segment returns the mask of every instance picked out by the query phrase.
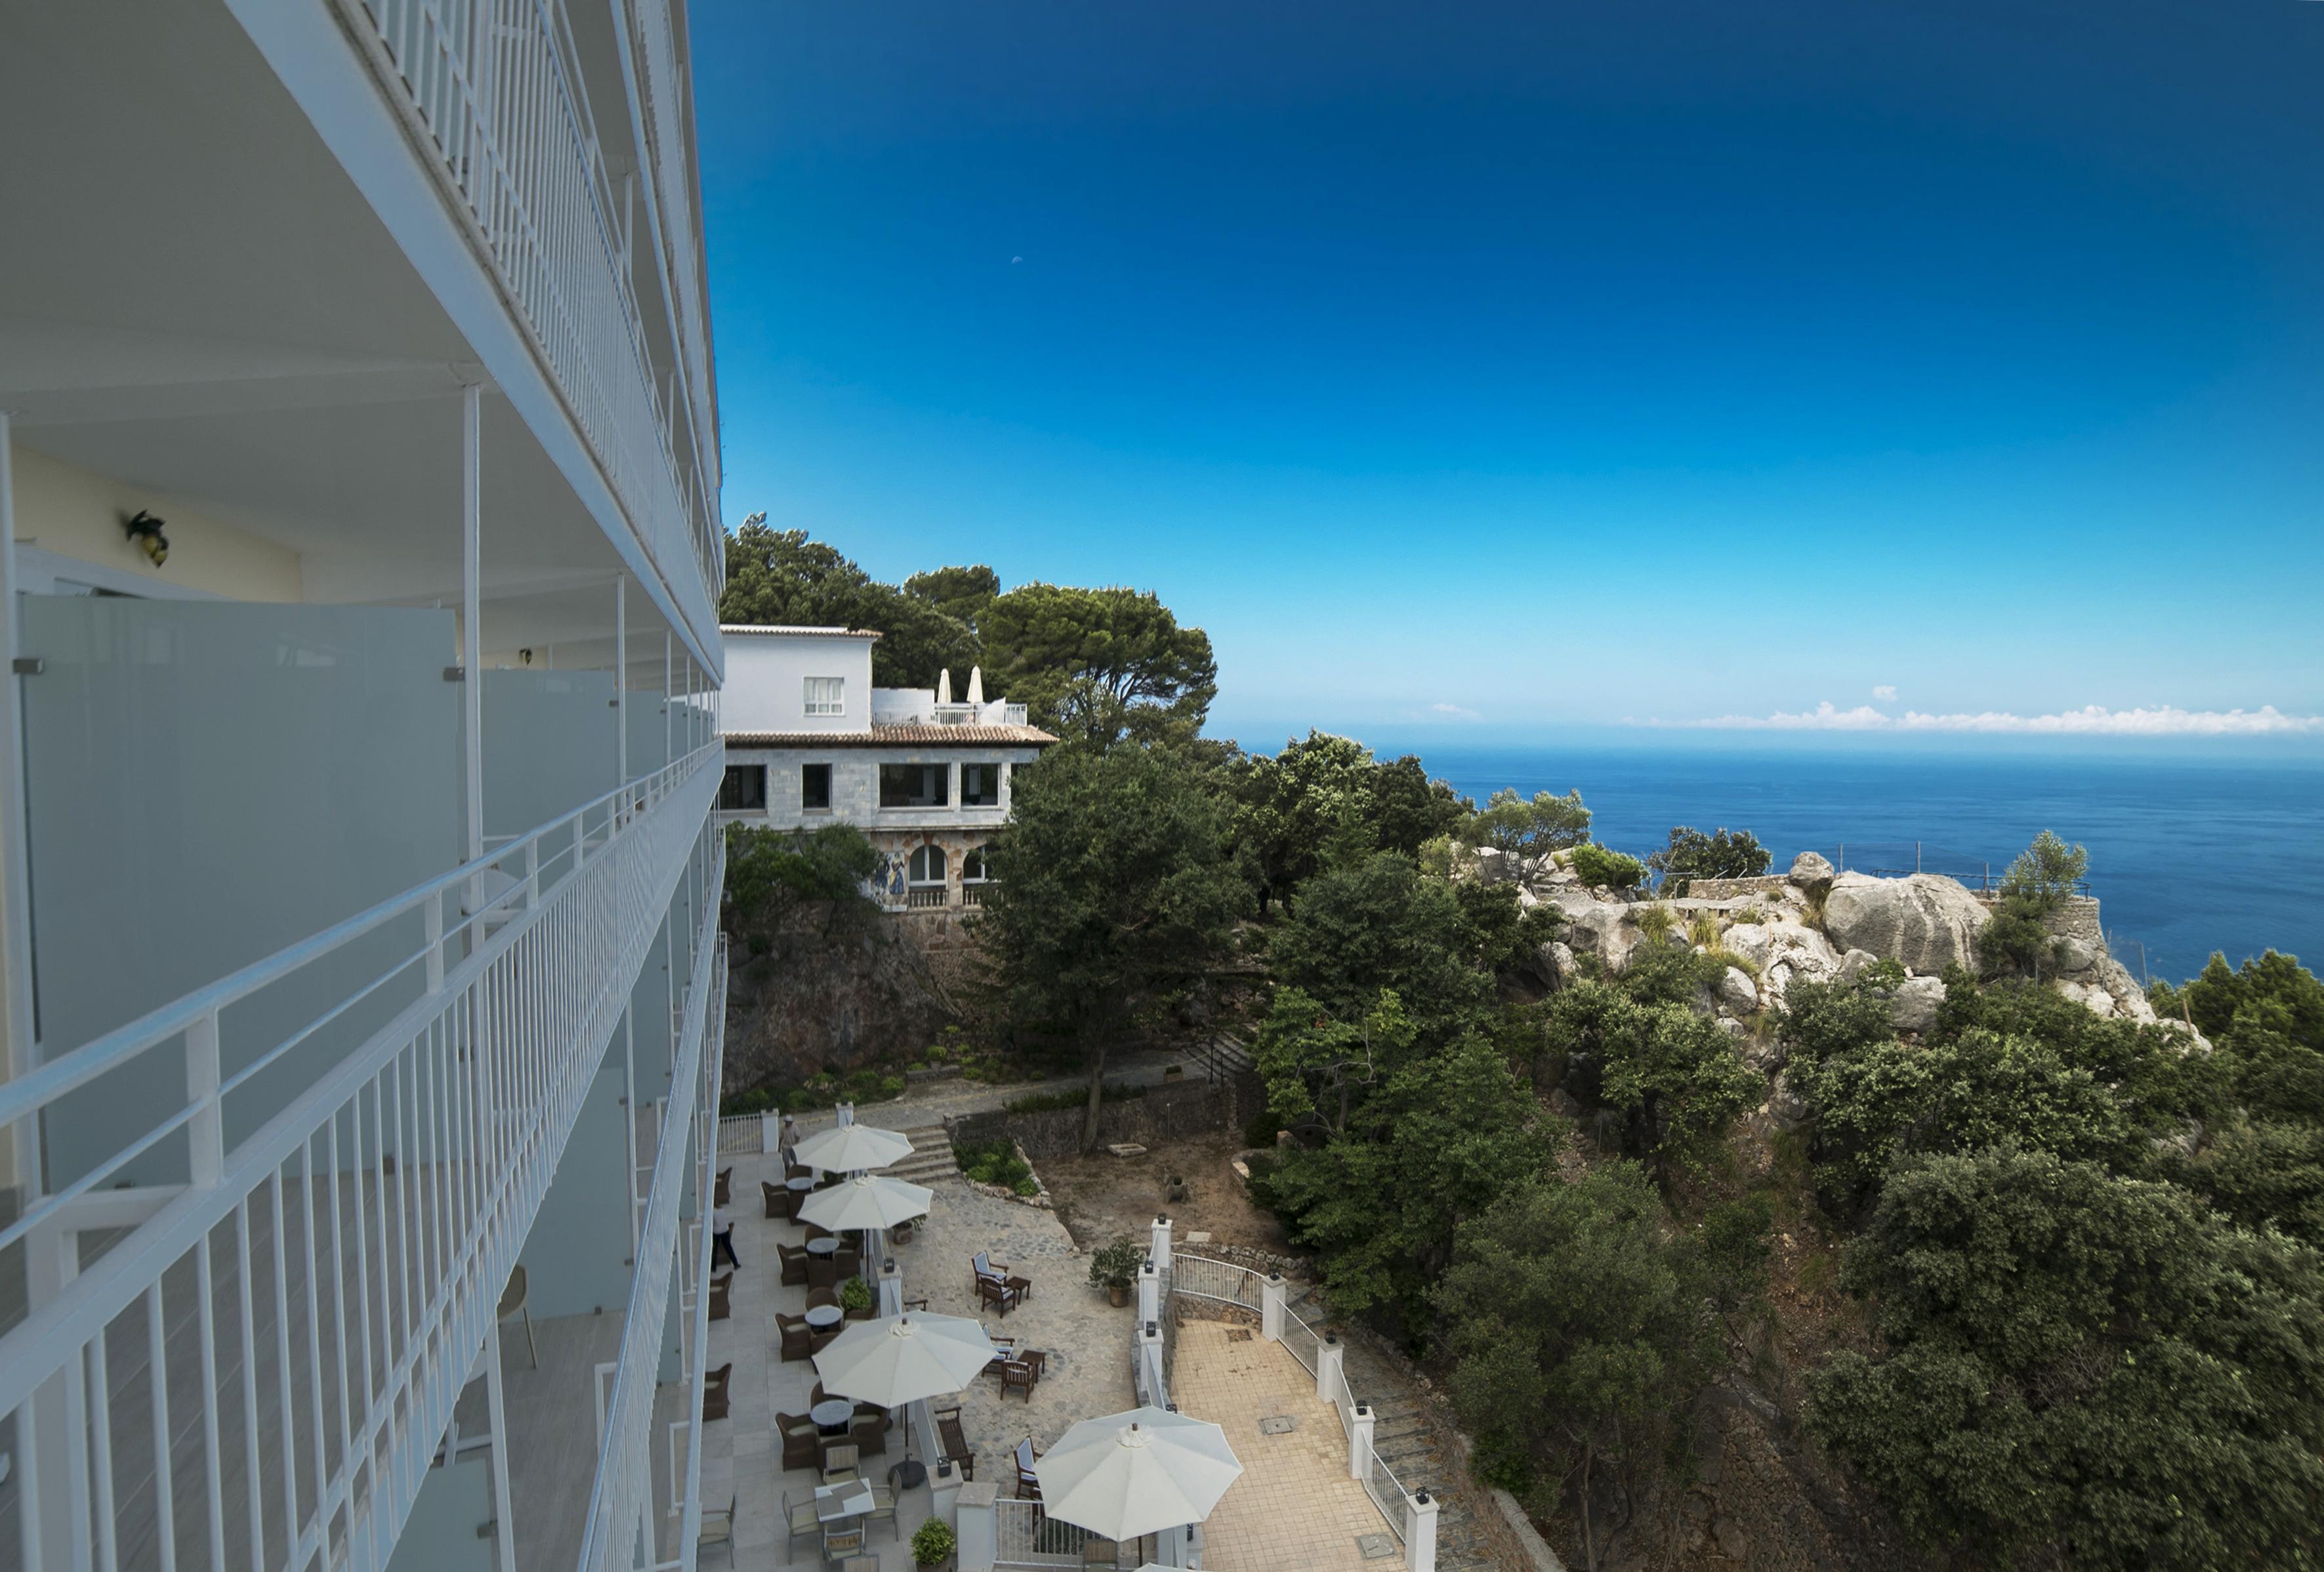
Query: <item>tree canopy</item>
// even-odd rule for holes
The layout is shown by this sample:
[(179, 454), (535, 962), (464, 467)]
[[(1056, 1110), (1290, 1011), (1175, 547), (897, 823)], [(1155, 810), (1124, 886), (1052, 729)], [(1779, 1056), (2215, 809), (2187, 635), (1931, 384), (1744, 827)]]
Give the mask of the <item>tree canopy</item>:
[(1298, 887), (1329, 863), (1357, 860), (1375, 851), (1393, 851), (1416, 859), (1422, 845), (1461, 823), (1468, 807), (1443, 781), (1430, 781), (1416, 757), (1381, 763), (1359, 741), (1313, 731), (1305, 739), (1290, 740), (1276, 756), (1250, 755), (1242, 758), (1231, 781), (1233, 836), (1239, 858), (1259, 896), (1262, 915), (1272, 902), (1289, 903)]
[(873, 682), (881, 686), (922, 687), (935, 685), (939, 670), (949, 667), (964, 674), (978, 659), (978, 638), (970, 624), (929, 601), (876, 580), (829, 545), (811, 539), (804, 530), (779, 530), (757, 520), (745, 523), (726, 540), (728, 581), (720, 601), (720, 620), (735, 624), (835, 626), (880, 631), (872, 650)]
[(1471, 817), (1461, 829), (1461, 838), (1468, 844), (1487, 847), (1511, 855), (1532, 858), (1587, 843), (1591, 815), (1576, 789), (1562, 798), (1544, 790), (1526, 801), (1515, 788), (1502, 788), (1492, 793), (1486, 805)]
[(987, 688), (1028, 704), (1038, 723), (1059, 723), (1077, 683), (1087, 686), (1080, 712), (1140, 740), (1192, 735), (1201, 727), (1217, 687), (1216, 664), (1206, 633), (1182, 626), (1154, 593), (1119, 587), (1088, 589), (1035, 583), (1019, 586), (990, 601), (976, 621), (987, 652)]
[(1647, 859), (1646, 865), (1661, 878), (1665, 891), (1674, 896), (1684, 896), (1692, 878), (1741, 878), (1765, 874), (1773, 856), (1748, 830), (1730, 832), (1723, 826), (1708, 834), (1687, 826), (1676, 826), (1670, 832), (1668, 844)]
[(1221, 817), (1184, 760), (1165, 749), (1130, 742), (1106, 750), (1061, 745), (1020, 777), (1011, 821), (986, 850), (994, 879), (976, 923), (1005, 1014), (1023, 1030), (1062, 1035), (1078, 1045), (1090, 1076), (1084, 1143), (1093, 1142), (1107, 1052), (1147, 1014), (1190, 987), (1224, 950), (1245, 892), (1223, 854)]

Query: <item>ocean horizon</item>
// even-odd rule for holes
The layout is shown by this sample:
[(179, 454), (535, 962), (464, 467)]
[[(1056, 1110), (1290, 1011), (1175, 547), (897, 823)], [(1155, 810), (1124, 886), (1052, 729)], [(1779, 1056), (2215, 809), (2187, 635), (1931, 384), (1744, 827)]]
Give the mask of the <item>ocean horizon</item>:
[(1382, 758), (1416, 753), (1430, 773), (1480, 804), (1496, 790), (1581, 792), (1602, 842), (1641, 858), (1665, 843), (1671, 827), (1749, 829), (1774, 854), (1777, 871), (1808, 849), (1865, 869), (1999, 874), (2043, 828), (2089, 849), (2091, 884), (2108, 937), (2132, 974), (2181, 980), (2199, 971), (2215, 951), (2235, 962), (2271, 949), (2315, 961), (2324, 954), (2324, 917), (2313, 893), (2324, 886), (2324, 762), (2276, 756), (2251, 762), (2096, 749), (2070, 753), (1891, 751), (1738, 747), (1726, 742), (1694, 749), (1661, 738), (1647, 745), (1467, 744), (1450, 737), (1383, 731), (1367, 742)]

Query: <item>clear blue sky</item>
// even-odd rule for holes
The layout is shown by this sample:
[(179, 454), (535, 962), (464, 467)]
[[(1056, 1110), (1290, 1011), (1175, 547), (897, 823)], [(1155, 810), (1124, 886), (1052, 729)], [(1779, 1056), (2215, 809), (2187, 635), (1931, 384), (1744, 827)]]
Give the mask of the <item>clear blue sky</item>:
[(1870, 709), (1883, 735), (1905, 713), (2045, 716), (2089, 705), (2324, 714), (2324, 5), (2309, 0), (1523, 4), (701, 0), (692, 20), (731, 522), (757, 509), (836, 544), (880, 576), (982, 560), (1004, 578), (1149, 586), (1214, 639), (1222, 677), (1216, 729), (1258, 743), (1291, 727), (1531, 729)]

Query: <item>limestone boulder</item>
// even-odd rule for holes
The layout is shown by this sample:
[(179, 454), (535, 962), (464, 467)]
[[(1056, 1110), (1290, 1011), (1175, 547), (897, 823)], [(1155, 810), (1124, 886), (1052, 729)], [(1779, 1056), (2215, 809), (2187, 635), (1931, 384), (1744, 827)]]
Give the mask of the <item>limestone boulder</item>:
[(1849, 872), (1835, 877), (1825, 902), (1823, 929), (1831, 944), (1898, 961), (1916, 973), (1936, 974), (1950, 964), (1973, 964), (1976, 934), (1988, 919), (1985, 907), (1960, 882), (1936, 875), (1916, 874), (1899, 878), (1881, 878)]
[(1772, 1079), (1766, 1111), (1780, 1128), (1787, 1131), (1798, 1128), (1811, 1117), (1811, 1109), (1805, 1100), (1791, 1085), (1787, 1071), (1779, 1071)]
[(1717, 985), (1718, 1004), (1728, 1012), (1738, 1015), (1754, 1013), (1758, 1007), (1758, 989), (1757, 980), (1743, 970), (1729, 965)]
[(1830, 860), (1818, 852), (1803, 851), (1795, 858), (1787, 876), (1789, 882), (1804, 889), (1831, 884), (1835, 876), (1835, 869)]
[(1899, 1033), (1923, 1034), (1936, 1025), (1939, 1007), (1946, 997), (1946, 986), (1940, 978), (1910, 978), (1897, 988), (1890, 1000), (1891, 1023)]
[(1494, 847), (1480, 847), (1474, 852), (1476, 875), (1480, 880), (1488, 883), (1506, 882), (1517, 877), (1516, 860)]
[(1837, 975), (1841, 982), (1853, 982), (1862, 974), (1865, 969), (1876, 963), (1879, 958), (1869, 951), (1857, 949), (1850, 949), (1841, 958)]
[(2098, 970), (2103, 952), (2082, 938), (2069, 936), (2059, 941), (2056, 948), (2055, 967), (2060, 975), (2070, 977), (2086, 977)]
[(1565, 941), (1578, 951), (1585, 951), (1597, 955), (1609, 970), (1620, 970), (1626, 964), (1643, 936), (1630, 917), (1633, 908), (1625, 903), (1599, 901), (1585, 895), (1559, 895), (1553, 899), (1565, 917)]

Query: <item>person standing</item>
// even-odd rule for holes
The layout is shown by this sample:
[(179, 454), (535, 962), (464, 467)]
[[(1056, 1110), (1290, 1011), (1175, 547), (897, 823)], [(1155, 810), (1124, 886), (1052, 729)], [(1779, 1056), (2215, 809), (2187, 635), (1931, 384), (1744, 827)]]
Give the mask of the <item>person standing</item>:
[(781, 1120), (779, 1136), (778, 1154), (787, 1173), (796, 1160), (795, 1151), (798, 1142), (798, 1133), (795, 1117), (786, 1113)]

